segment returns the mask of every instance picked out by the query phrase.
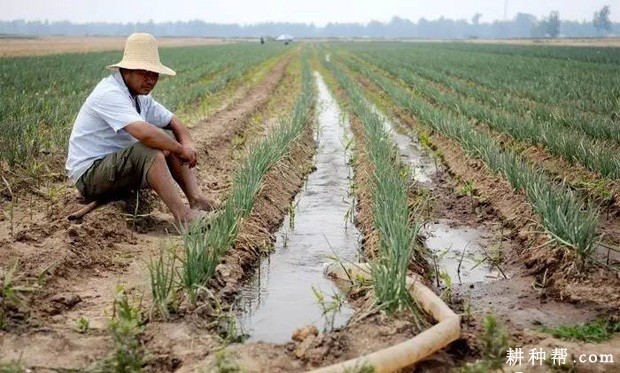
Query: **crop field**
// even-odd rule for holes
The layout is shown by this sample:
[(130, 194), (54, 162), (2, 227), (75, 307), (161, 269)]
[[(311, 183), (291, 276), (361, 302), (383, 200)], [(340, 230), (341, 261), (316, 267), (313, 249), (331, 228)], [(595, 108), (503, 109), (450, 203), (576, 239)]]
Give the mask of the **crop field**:
[[(199, 154), (196, 173), (202, 193), (218, 202), (214, 215), (186, 229), (177, 228), (164, 204), (150, 190), (130, 191), (77, 220), (67, 218), (85, 204), (63, 170), (74, 117), (96, 83), (109, 74), (104, 67), (121, 59), (119, 50), (0, 58), (0, 372), (358, 372), (619, 371), (620, 363), (620, 47), (394, 42), (297, 42), (287, 45), (270, 42), (162, 47), (161, 61), (177, 71), (176, 77), (162, 77), (153, 92), (154, 98), (175, 113), (189, 128)], [(515, 364), (515, 349), (523, 350), (523, 362)], [(559, 349), (566, 349), (566, 359), (556, 359)], [(544, 350), (547, 358), (529, 352)]]

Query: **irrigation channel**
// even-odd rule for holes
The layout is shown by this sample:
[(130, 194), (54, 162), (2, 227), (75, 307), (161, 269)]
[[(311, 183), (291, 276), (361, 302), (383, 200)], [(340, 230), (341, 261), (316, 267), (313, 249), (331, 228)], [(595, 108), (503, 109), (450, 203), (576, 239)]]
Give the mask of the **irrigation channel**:
[[(238, 304), (240, 314), (238, 318), (242, 331), (249, 335), (249, 340), (282, 343), (289, 341), (295, 329), (314, 323), (323, 330), (344, 325), (354, 311), (344, 303), (332, 320), (324, 315), (313, 288), (325, 296), (326, 302), (341, 291), (333, 281), (323, 275), (323, 266), (335, 256), (343, 262), (355, 262), (360, 243), (360, 235), (350, 218), (354, 210), (354, 197), (349, 193), (353, 170), (349, 164), (347, 141), (351, 136), (348, 124), (320, 75), (315, 73), (319, 95), (317, 136), (318, 150), (314, 159), (316, 170), (310, 174), (303, 190), (293, 202), (290, 215), (286, 216), (282, 227), (277, 233), (274, 253), (262, 260), (255, 275), (241, 291)], [(483, 263), (488, 233), (482, 229), (463, 226), (444, 220), (425, 225), (426, 239), (425, 243), (437, 259), (438, 270), (448, 275), (454, 284), (470, 284), (500, 277)], [(403, 128), (394, 124), (369, 101), (374, 113), (380, 117), (397, 148), (404, 164), (410, 168), (412, 178), (423, 188), (433, 190), (433, 177), (437, 172), (437, 162), (426, 151), (413, 132), (399, 133)]]
[[(425, 245), (436, 258), (437, 266), (437, 272), (445, 274), (443, 282), (449, 277), (452, 284), (471, 284), (500, 278), (501, 274), (496, 269), (490, 268), (485, 264), (488, 252), (483, 248), (489, 244), (487, 237), (491, 235), (484, 229), (464, 226), (459, 222), (444, 219), (424, 225), (424, 231), (426, 238)], [(372, 103), (368, 102), (369, 108), (383, 121), (386, 132), (390, 134), (393, 141), (397, 148), (403, 163), (409, 167), (412, 179), (416, 181), (420, 187), (430, 190), (434, 188), (433, 176), (439, 171), (434, 157), (429, 156), (413, 131), (408, 131), (394, 123)]]
[[(281, 343), (289, 341), (295, 329), (312, 324), (323, 330), (344, 325), (354, 312), (345, 302), (339, 312), (323, 316), (323, 308), (319, 305), (314, 289), (324, 295), (326, 301), (330, 302), (333, 296), (341, 292), (334, 282), (326, 277), (323, 272), (324, 267), (334, 256), (343, 261), (356, 261), (360, 243), (360, 234), (351, 220), (354, 212), (355, 200), (350, 191), (353, 170), (349, 163), (350, 156), (346, 144), (351, 136), (348, 124), (319, 73), (315, 73), (318, 89), (319, 111), (317, 129), (318, 150), (314, 160), (316, 170), (310, 174), (302, 191), (293, 202), (290, 214), (285, 219), (282, 227), (277, 233), (274, 253), (262, 260), (256, 274), (242, 290), (239, 302), (240, 315), (239, 322), (244, 333), (249, 334), (249, 340)], [(346, 299), (346, 295), (342, 294), (342, 300)]]

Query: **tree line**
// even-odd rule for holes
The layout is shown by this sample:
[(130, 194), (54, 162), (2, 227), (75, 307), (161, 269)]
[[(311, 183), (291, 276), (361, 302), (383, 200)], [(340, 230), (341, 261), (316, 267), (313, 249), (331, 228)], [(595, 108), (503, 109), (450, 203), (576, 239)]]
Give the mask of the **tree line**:
[(561, 21), (559, 12), (555, 11), (540, 19), (531, 14), (519, 13), (511, 20), (480, 23), (481, 13), (475, 14), (471, 20), (455, 20), (442, 17), (436, 20), (428, 20), (422, 18), (415, 22), (408, 19), (395, 16), (388, 22), (372, 21), (368, 23), (329, 23), (322, 27), (305, 23), (268, 22), (249, 25), (209, 23), (200, 20), (156, 23), (152, 21), (133, 23), (111, 23), (95, 22), (78, 24), (67, 21), (28, 21), (24, 20), (0, 21), (0, 34), (45, 36), (54, 35), (80, 36), (93, 35), (125, 36), (137, 31), (148, 32), (158, 36), (171, 37), (189, 36), (196, 37), (243, 37), (276, 36), (282, 34), (290, 34), (297, 38), (331, 38), (335, 37), (380, 38), (499, 38), (592, 37), (611, 35), (620, 35), (620, 23), (611, 23), (609, 5), (594, 13), (591, 21)]

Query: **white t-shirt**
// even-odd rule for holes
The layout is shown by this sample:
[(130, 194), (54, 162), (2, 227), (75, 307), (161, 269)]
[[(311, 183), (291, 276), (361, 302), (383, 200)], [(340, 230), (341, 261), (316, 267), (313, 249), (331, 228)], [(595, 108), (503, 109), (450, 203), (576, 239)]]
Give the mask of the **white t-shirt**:
[(140, 107), (139, 114), (134, 101), (119, 72), (115, 72), (103, 80), (98, 84), (82, 106), (78, 114), (73, 127), (69, 142), (68, 156), (65, 167), (71, 180), (75, 183), (85, 173), (95, 160), (133, 145), (138, 140), (125, 131), (124, 127), (132, 122), (143, 121), (161, 128), (167, 126), (172, 119), (173, 114), (149, 95), (141, 95), (137, 96)]

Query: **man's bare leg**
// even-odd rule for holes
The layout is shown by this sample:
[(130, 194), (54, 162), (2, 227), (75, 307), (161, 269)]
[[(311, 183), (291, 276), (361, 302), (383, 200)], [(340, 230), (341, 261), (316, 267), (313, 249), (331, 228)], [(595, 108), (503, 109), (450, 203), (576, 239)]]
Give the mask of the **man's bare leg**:
[(150, 186), (162, 199), (166, 205), (171, 211), (174, 216), (177, 223), (185, 224), (203, 216), (205, 214), (187, 207), (177, 192), (174, 181), (166, 161), (166, 158), (162, 152), (157, 152), (152, 164), (147, 173), (147, 180)]
[(191, 208), (200, 210), (209, 211), (213, 210), (215, 207), (215, 203), (203, 197), (198, 187), (197, 179), (196, 177), (195, 168), (191, 168), (187, 165), (182, 163), (177, 157), (170, 153), (166, 158), (172, 176), (180, 186), (187, 198)]

